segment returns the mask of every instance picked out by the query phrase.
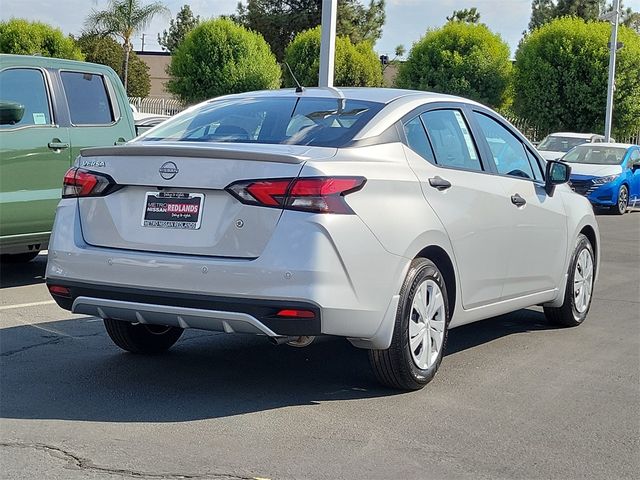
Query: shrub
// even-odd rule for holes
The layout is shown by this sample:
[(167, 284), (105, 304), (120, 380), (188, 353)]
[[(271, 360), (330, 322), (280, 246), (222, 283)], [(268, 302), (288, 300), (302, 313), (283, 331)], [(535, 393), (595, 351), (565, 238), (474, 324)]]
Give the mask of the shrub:
[[(117, 72), (118, 76), (122, 76), (124, 53), (122, 46), (112, 38), (107, 36), (93, 35), (84, 35), (77, 40), (78, 46), (84, 55), (87, 61), (101, 64), (109, 66)], [(148, 65), (137, 56), (134, 52), (130, 52), (128, 75), (127, 92), (128, 96), (137, 97), (146, 97), (149, 93), (151, 84)]]
[(218, 19), (203, 22), (189, 33), (173, 54), (168, 71), (171, 78), (167, 85), (168, 90), (187, 103), (193, 103), (221, 95), (261, 89), (274, 89), (280, 86), (281, 70), (262, 35), (250, 31), (228, 19)]
[(396, 81), (397, 87), (460, 95), (497, 108), (508, 106), (510, 99), (509, 95), (512, 70), (508, 45), (496, 34), (491, 32), (485, 24), (471, 24), (460, 22), (450, 22), (441, 28), (429, 30), (411, 49), (406, 62), (400, 67)]
[(38, 55), (76, 60), (83, 60), (83, 55), (70, 37), (64, 35), (61, 30), (40, 22), (32, 22), (21, 19), (12, 19), (5, 22), (0, 22), (0, 53), (28, 55)]
[[(525, 118), (544, 131), (569, 130), (579, 132), (600, 132), (604, 130), (609, 60), (608, 43), (612, 27), (606, 22), (587, 22), (578, 18), (559, 18), (535, 30), (524, 39), (516, 55), (516, 65), (514, 79), (515, 100), (514, 107), (517, 114)], [(614, 99), (614, 136), (628, 136), (640, 130), (640, 36), (629, 28), (621, 26), (618, 40), (624, 43), (624, 47), (618, 51), (615, 94)]]
[[(376, 87), (382, 85), (382, 72), (380, 62), (370, 42), (363, 42), (353, 45), (348, 37), (336, 37), (334, 81), (335, 86), (363, 86)], [(291, 67), (295, 75), (303, 86), (318, 86), (321, 34), (320, 26), (300, 33), (294, 38), (285, 51), (285, 60)], [(295, 86), (293, 80), (286, 70), (284, 82), (286, 86)]]

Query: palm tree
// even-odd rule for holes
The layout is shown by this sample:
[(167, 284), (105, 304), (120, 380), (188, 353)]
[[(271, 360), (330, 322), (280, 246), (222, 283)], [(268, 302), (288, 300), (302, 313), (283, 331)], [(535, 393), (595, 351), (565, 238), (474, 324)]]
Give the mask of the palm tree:
[(122, 79), (126, 91), (127, 81), (129, 61), (129, 56), (132, 49), (131, 39), (137, 33), (145, 29), (157, 14), (167, 15), (169, 11), (162, 2), (156, 1), (145, 6), (141, 0), (110, 0), (107, 9), (102, 11), (92, 10), (85, 23), (86, 28), (104, 35), (113, 35), (123, 40), (124, 57)]

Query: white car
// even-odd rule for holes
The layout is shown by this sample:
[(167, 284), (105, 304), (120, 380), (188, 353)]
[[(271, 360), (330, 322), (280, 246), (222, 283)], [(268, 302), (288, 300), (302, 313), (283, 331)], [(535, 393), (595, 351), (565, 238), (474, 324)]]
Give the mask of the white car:
[(605, 142), (606, 138), (602, 135), (590, 133), (556, 132), (548, 135), (537, 145), (537, 149), (545, 160), (558, 160), (567, 152), (576, 146), (586, 143), (596, 143)]
[(389, 89), (308, 89), (301, 93), (285, 90), (230, 95), (192, 107), (124, 146), (84, 150), (66, 175), (48, 256), (47, 285), (54, 299), (66, 310), (103, 318), (108, 333), (118, 346), (133, 353), (158, 353), (171, 347), (186, 328), (267, 335), (273, 342), (304, 346), (319, 334), (344, 337), (357, 347), (369, 349), (374, 372), (383, 384), (400, 389), (419, 389), (433, 378), (443, 357), (449, 328), (535, 305), (543, 305), (548, 319), (562, 325), (580, 325), (589, 311), (599, 260), (599, 231), (589, 202), (566, 187), (570, 166), (556, 162), (544, 163), (531, 144), (501, 116), (476, 102), (439, 94)]

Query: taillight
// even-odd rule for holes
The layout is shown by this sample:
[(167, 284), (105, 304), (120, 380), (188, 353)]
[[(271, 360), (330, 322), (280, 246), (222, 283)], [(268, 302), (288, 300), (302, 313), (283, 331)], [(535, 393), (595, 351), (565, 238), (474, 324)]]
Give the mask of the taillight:
[(360, 190), (367, 180), (363, 177), (303, 177), (301, 178), (288, 178), (238, 181), (225, 188), (240, 201), (245, 204), (319, 213), (330, 213), (349, 214), (354, 213), (345, 200), (345, 195)]
[(117, 186), (113, 179), (107, 175), (73, 167), (67, 171), (64, 177), (63, 182), (62, 198), (88, 197), (91, 196), (103, 196), (113, 191)]

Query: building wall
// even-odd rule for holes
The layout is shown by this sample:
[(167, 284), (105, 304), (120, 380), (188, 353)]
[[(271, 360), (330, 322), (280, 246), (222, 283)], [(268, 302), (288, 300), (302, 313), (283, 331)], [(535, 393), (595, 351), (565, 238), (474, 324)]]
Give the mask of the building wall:
[(144, 61), (149, 67), (149, 72), (151, 83), (149, 97), (166, 98), (172, 98), (172, 96), (165, 88), (165, 84), (169, 79), (169, 75), (165, 72), (171, 60), (171, 55), (167, 52), (145, 52), (137, 51), (136, 53), (140, 59)]

